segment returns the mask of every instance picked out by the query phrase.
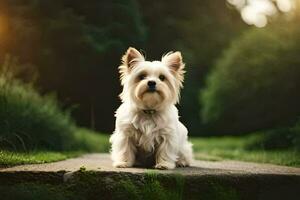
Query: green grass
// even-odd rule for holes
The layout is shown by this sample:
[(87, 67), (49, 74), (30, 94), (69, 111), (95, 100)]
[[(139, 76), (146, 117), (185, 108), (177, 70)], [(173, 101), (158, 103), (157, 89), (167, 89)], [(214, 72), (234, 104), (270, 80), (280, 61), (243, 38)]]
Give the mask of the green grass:
[(191, 138), (191, 140), (194, 145), (193, 147), (196, 159), (205, 160), (215, 161), (226, 160), (237, 160), (254, 162), (265, 163), (269, 163), (281, 165), (293, 166), (300, 167), (300, 152), (292, 149), (278, 150), (266, 150), (258, 148), (256, 149), (250, 149), (251, 144), (256, 142), (261, 136), (257, 134), (253, 134), (253, 135), (233, 137), (228, 136), (224, 137), (200, 138)]
[(52, 162), (62, 160), (80, 155), (83, 152), (57, 152), (45, 151), (41, 151), (21, 152), (1, 151), (0, 152), (0, 167), (4, 167), (9, 166), (24, 164), (38, 164)]
[(78, 147), (78, 150), (66, 151), (61, 151), (39, 150), (33, 150), (27, 152), (23, 152), (4, 150), (0, 150), (0, 167), (4, 167), (23, 164), (36, 164), (52, 162), (62, 160), (81, 155), (85, 153), (92, 152), (108, 152), (109, 150), (108, 135), (102, 134), (97, 133), (86, 129), (80, 129), (76, 130), (75, 136), (76, 140), (81, 141), (82, 144)]
[(82, 128), (77, 128), (77, 129), (74, 133), (74, 141), (75, 141), (72, 147), (70, 148), (73, 150), (80, 150), (86, 152), (108, 152), (110, 147), (109, 140), (109, 135), (93, 131), (88, 129)]
[[(249, 149), (249, 144), (251, 144), (260, 137), (256, 134), (255, 135), (232, 137), (228, 136), (224, 137), (200, 138), (191, 138), (196, 159), (213, 161), (230, 160), (237, 160), (264, 163), (270, 163), (274, 164), (300, 167), (300, 155), (299, 151), (291, 150), (277, 150)], [(25, 152), (0, 151), (0, 167), (23, 164), (44, 163), (62, 160), (72, 157), (78, 156), (84, 153), (93, 152), (109, 152), (109, 146), (108, 139), (109, 135), (96, 133), (85, 129), (79, 129), (79, 131), (75, 134), (78, 140), (82, 141), (82, 145), (86, 146), (85, 150), (71, 151), (31, 151), (24, 153)]]

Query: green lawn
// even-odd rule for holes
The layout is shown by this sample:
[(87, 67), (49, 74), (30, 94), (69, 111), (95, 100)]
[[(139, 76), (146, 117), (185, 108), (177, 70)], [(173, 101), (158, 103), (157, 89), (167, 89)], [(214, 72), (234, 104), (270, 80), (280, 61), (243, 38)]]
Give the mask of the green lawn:
[(300, 167), (300, 152), (293, 150), (274, 150), (252, 149), (248, 148), (249, 144), (258, 139), (258, 135), (248, 135), (250, 136), (228, 137), (230, 136), (223, 137), (201, 138), (191, 138), (191, 140), (194, 145), (193, 147), (196, 159), (205, 160), (215, 161), (226, 160), (237, 160), (254, 162), (265, 163), (269, 163), (281, 165), (293, 166)]
[(59, 151), (39, 150), (24, 152), (20, 152), (4, 150), (0, 150), (0, 168), (10, 166), (24, 164), (34, 164), (52, 162), (62, 160), (73, 157), (79, 156), (85, 153), (94, 152), (108, 152), (109, 150), (108, 135), (102, 134), (98, 134), (92, 131), (85, 129), (78, 129), (74, 135), (76, 139), (81, 142), (80, 146), (78, 146), (78, 150), (64, 151)]
[(10, 166), (24, 164), (33, 164), (44, 163), (62, 160), (72, 157), (75, 157), (83, 153), (81, 152), (61, 152), (41, 151), (33, 151), (25, 153), (23, 152), (2, 151), (0, 151), (0, 152), (0, 167)]
[[(250, 136), (228, 137), (230, 136), (223, 137), (201, 138), (192, 137), (191, 140), (193, 144), (194, 153), (196, 159), (213, 161), (228, 160), (238, 160), (265, 163), (300, 167), (300, 153), (292, 150), (268, 150), (268, 151), (260, 149), (251, 150), (248, 148), (249, 144), (258, 138), (257, 135), (248, 135)], [(30, 151), (25, 153), (6, 151), (0, 151), (0, 167), (22, 164), (39, 163), (44, 163), (62, 160), (72, 157), (75, 157), (90, 152), (108, 152), (109, 148), (109, 144), (108, 141), (109, 135), (101, 134), (96, 135), (90, 133), (87, 129), (82, 129), (77, 135), (79, 139), (91, 147), (87, 150), (54, 152), (56, 151)]]

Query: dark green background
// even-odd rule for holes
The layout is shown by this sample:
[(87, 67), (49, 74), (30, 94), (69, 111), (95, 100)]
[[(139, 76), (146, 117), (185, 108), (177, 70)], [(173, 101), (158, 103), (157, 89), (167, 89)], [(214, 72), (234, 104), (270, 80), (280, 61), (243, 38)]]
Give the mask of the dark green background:
[(300, 112), (300, 37), (300, 16), (280, 14), (272, 19), (266, 28), (260, 29), (246, 25), (242, 20), (238, 11), (224, 1), (216, 0), (189, 0), (185, 1), (173, 0), (156, 1), (138, 0), (50, 0), (0, 0), (0, 63), (5, 62), (9, 58), (16, 62), (17, 77), (26, 82), (32, 82), (43, 93), (55, 93), (65, 109), (71, 109), (71, 114), (76, 120), (78, 124), (111, 134), (114, 128), (114, 112), (120, 103), (118, 96), (121, 90), (119, 83), (117, 68), (120, 62), (120, 58), (129, 46), (133, 46), (143, 51), (149, 60), (160, 59), (162, 54), (174, 50), (182, 51), (187, 70), (185, 85), (179, 107), (181, 118), (193, 135), (234, 134), (242, 134), (259, 130), (290, 126), (296, 122)]

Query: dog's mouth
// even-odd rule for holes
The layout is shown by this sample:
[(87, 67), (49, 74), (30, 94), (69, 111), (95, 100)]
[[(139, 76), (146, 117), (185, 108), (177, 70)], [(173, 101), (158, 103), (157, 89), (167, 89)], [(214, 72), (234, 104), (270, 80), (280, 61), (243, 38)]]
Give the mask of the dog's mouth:
[(148, 88), (148, 89), (144, 91), (142, 95), (147, 94), (151, 94), (156, 95), (154, 94), (162, 95), (162, 92), (156, 88)]
[(141, 100), (144, 101), (145, 99), (143, 98), (150, 99), (148, 98), (152, 98), (156, 99), (159, 98), (161, 102), (164, 98), (164, 95), (162, 91), (158, 88), (156, 87), (154, 88), (148, 87), (146, 88), (142, 88), (145, 89), (137, 93), (136, 97)]
[(157, 88), (149, 88), (145, 91), (147, 92), (150, 93), (159, 92), (155, 89)]

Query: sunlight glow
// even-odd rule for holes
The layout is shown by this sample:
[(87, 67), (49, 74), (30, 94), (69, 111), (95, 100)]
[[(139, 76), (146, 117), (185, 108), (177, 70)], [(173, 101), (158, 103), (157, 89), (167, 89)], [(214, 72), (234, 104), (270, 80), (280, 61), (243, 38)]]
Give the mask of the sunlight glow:
[(236, 7), (240, 11), (242, 19), (248, 24), (250, 25), (254, 25), (257, 27), (263, 27), (267, 25), (269, 16), (272, 16), (278, 13), (278, 11), (284, 12), (288, 12), (292, 10), (295, 6), (295, 0), (227, 0), (227, 2)]
[(0, 34), (1, 38), (4, 33), (5, 31), (5, 23), (3, 22), (5, 22), (3, 17), (0, 15)]
[(269, 16), (273, 15), (277, 12), (276, 8), (273, 3), (268, 0), (248, 0), (248, 5), (242, 8), (241, 13), (243, 19), (246, 23), (250, 25), (254, 25), (258, 27), (264, 27), (267, 23), (267, 16)]
[(227, 0), (229, 3), (233, 5), (239, 9), (243, 8), (245, 6), (246, 2), (246, 0)]
[(276, 3), (277, 3), (277, 7), (278, 7), (280, 11), (284, 12), (288, 12), (292, 10), (292, 9), (295, 5), (294, 4), (295, 2), (287, 0), (277, 0)]

